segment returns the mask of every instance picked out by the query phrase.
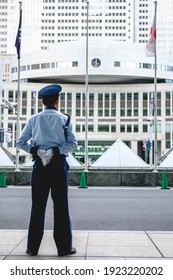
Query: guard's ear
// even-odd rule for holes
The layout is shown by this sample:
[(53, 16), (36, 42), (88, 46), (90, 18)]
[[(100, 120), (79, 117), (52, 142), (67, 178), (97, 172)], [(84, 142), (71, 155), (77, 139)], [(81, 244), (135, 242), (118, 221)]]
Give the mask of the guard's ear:
[(54, 106), (57, 108), (58, 108), (59, 102), (59, 97), (55, 102)]

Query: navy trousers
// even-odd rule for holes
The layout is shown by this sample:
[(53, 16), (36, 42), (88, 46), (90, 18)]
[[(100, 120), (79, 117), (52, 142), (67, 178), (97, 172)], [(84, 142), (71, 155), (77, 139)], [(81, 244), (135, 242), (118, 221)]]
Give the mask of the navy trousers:
[(41, 160), (37, 159), (33, 166), (32, 179), (32, 205), (30, 221), (28, 234), (28, 238), (27, 249), (33, 253), (37, 253), (39, 249), (42, 239), (44, 232), (44, 227), (45, 213), (48, 196), (51, 189), (51, 196), (53, 201), (54, 213), (54, 238), (57, 249), (59, 254), (67, 253), (71, 251), (72, 245), (72, 239), (71, 224), (69, 215), (68, 198), (68, 171), (69, 167), (64, 156), (63, 155), (58, 157), (54, 156), (48, 165), (43, 166)]

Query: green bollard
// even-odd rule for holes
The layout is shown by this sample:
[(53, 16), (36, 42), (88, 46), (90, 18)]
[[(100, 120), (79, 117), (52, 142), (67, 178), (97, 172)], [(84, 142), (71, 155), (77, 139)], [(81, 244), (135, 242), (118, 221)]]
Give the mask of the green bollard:
[(83, 169), (82, 171), (80, 181), (80, 187), (78, 188), (87, 188), (86, 182), (85, 173)]
[(169, 189), (168, 184), (167, 176), (166, 171), (164, 171), (162, 179), (162, 185), (161, 189)]
[(6, 188), (6, 178), (4, 170), (2, 170), (0, 178), (0, 188)]

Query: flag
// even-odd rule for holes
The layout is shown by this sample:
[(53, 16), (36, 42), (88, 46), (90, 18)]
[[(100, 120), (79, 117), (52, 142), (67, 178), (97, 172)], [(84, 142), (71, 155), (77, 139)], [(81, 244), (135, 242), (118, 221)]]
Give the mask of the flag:
[(16, 38), (15, 45), (17, 51), (18, 59), (20, 59), (20, 55), (21, 41), (21, 33), (22, 29), (21, 31), (22, 25), (22, 9), (20, 9), (20, 13), (19, 24)]
[(3, 73), (4, 62), (2, 58), (0, 58), (0, 107), (2, 103), (2, 87)]
[(154, 16), (153, 23), (150, 29), (150, 32), (148, 40), (145, 51), (146, 51), (146, 56), (155, 56), (156, 52), (156, 16)]

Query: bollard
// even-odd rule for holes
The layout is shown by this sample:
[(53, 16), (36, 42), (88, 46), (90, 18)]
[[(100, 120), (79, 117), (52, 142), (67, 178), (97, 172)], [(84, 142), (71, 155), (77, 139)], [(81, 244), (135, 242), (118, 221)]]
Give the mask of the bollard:
[(169, 189), (168, 184), (167, 175), (165, 170), (162, 177), (162, 185), (161, 189)]
[(80, 187), (78, 188), (87, 188), (86, 181), (85, 173), (83, 169), (82, 171), (80, 181)]
[(0, 188), (6, 188), (6, 178), (4, 170), (2, 170), (0, 178)]

